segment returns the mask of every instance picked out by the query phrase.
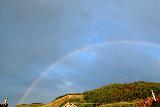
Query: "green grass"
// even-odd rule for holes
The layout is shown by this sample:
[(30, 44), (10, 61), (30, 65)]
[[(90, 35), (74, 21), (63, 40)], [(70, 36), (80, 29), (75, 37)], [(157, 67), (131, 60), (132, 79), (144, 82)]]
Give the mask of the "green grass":
[(34, 103), (32, 104), (24, 104), (16, 105), (16, 107), (39, 107), (45, 104), (39, 103)]
[(100, 107), (136, 107), (136, 104), (135, 103), (123, 102), (119, 102), (117, 103), (107, 104), (99, 106)]

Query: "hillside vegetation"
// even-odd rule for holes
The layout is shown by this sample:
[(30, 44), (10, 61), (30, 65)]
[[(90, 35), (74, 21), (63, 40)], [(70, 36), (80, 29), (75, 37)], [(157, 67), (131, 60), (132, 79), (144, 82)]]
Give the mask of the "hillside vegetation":
[(73, 94), (69, 95), (71, 94), (67, 95), (66, 95), (62, 97), (58, 98), (55, 98), (57, 99), (45, 105), (41, 106), (42, 107), (61, 107), (67, 103), (68, 102), (75, 102), (76, 103), (83, 102), (83, 98), (84, 100), (83, 95), (79, 94), (74, 94), (76, 95)]
[(28, 104), (24, 104), (16, 105), (16, 107), (61, 107), (67, 103), (68, 102), (74, 102), (79, 103), (84, 102), (83, 99), (84, 99), (82, 94), (68, 94), (58, 97), (54, 100), (46, 104), (36, 103)]
[(149, 82), (139, 81), (137, 82), (132, 83), (116, 84), (111, 84), (94, 90), (83, 93), (84, 95), (84, 100), (87, 102), (91, 102), (103, 104), (119, 102), (127, 102), (140, 99), (144, 99), (152, 96), (151, 91), (152, 90), (154, 90), (155, 95), (159, 96), (160, 94), (160, 83)]
[(16, 105), (16, 107), (39, 107), (44, 105), (46, 104), (38, 103), (34, 103), (30, 104), (24, 104)]
[(67, 103), (68, 102), (73, 102), (79, 105), (77, 106), (79, 107), (91, 107), (96, 106), (92, 104), (95, 103), (100, 107), (135, 107), (136, 102), (140, 100), (141, 99), (145, 99), (148, 97), (152, 97), (151, 90), (154, 90), (154, 92), (156, 96), (160, 96), (160, 83), (151, 82), (137, 81), (138, 82), (119, 84), (112, 84), (104, 86), (100, 88), (89, 91), (87, 91), (81, 94), (67, 94), (59, 97), (52, 101), (47, 104), (34, 104), (26, 105), (24, 104), (16, 106), (17, 107), (61, 107)]

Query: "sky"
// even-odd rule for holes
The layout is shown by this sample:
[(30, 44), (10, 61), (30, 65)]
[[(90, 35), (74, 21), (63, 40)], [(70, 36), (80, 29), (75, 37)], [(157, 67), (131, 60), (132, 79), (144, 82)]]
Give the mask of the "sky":
[(22, 103), (31, 103), (39, 102), (46, 103), (63, 94), (77, 92), (82, 92), (103, 86), (112, 83), (118, 83), (131, 82), (140, 80), (147, 81), (160, 82), (159, 78), (160, 74), (160, 18), (160, 0), (0, 0), (0, 85), (1, 88), (0, 93), (0, 102), (2, 102), (5, 96), (9, 97), (9, 106), (12, 107), (17, 104)]

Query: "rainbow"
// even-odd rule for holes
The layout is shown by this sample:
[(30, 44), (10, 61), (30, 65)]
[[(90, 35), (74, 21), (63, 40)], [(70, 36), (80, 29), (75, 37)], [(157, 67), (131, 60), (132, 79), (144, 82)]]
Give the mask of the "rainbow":
[(30, 86), (25, 92), (21, 98), (18, 104), (22, 104), (20, 103), (24, 102), (25, 99), (35, 86), (42, 78), (43, 77), (51, 70), (49, 69), (53, 69), (57, 64), (61, 63), (72, 56), (82, 52), (92, 47), (97, 47), (105, 45), (118, 45), (122, 44), (133, 45), (140, 45), (152, 47), (156, 48), (160, 48), (160, 44), (147, 42), (141, 41), (135, 41), (127, 40), (121, 41), (123, 40), (119, 40), (117, 41), (109, 41), (93, 44), (89, 45), (84, 47), (71, 52), (71, 53), (68, 54), (58, 60), (52, 64), (43, 72), (42, 72), (38, 78), (34, 80)]

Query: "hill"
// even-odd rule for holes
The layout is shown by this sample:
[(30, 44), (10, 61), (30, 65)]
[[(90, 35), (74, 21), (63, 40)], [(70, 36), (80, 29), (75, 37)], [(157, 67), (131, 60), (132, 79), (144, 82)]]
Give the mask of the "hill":
[(160, 83), (151, 82), (137, 81), (138, 82), (119, 84), (112, 84), (104, 86), (100, 88), (84, 92), (85, 93), (79, 94), (67, 94), (59, 97), (54, 100), (53, 101), (46, 104), (37, 105), (35, 106), (31, 105), (27, 105), (27, 106), (23, 104), (23, 106), (21, 105), (15, 106), (18, 107), (61, 107), (67, 103), (68, 102), (72, 102), (78, 105), (78, 107), (91, 107), (95, 106), (95, 104), (100, 106), (101, 107), (110, 107), (112, 106), (121, 107), (125, 105), (126, 107), (130, 107), (131, 105), (134, 107), (135, 103), (141, 99), (145, 99), (149, 97), (152, 97), (151, 90), (154, 90), (154, 92), (156, 96), (160, 96)]
[(45, 105), (41, 106), (42, 107), (61, 107), (67, 103), (68, 102), (72, 102), (79, 103), (83, 102), (83, 98), (84, 99), (82, 94), (69, 94), (67, 95), (63, 95), (65, 96), (60, 97), (53, 101)]
[(121, 102), (127, 102), (135, 100), (144, 99), (145, 99), (152, 96), (151, 91), (152, 90), (154, 90), (155, 95), (160, 95), (160, 83), (150, 82), (139, 81), (132, 83), (116, 84), (112, 84), (93, 90), (82, 93), (84, 94), (84, 100), (87, 102), (102, 103), (100, 104), (108, 103)]
[(61, 107), (67, 103), (68, 102), (83, 103), (84, 101), (83, 100), (84, 98), (82, 94), (65, 94), (67, 95), (63, 95), (50, 102), (46, 104), (37, 103), (27, 104), (22, 104), (15, 106), (18, 107)]

